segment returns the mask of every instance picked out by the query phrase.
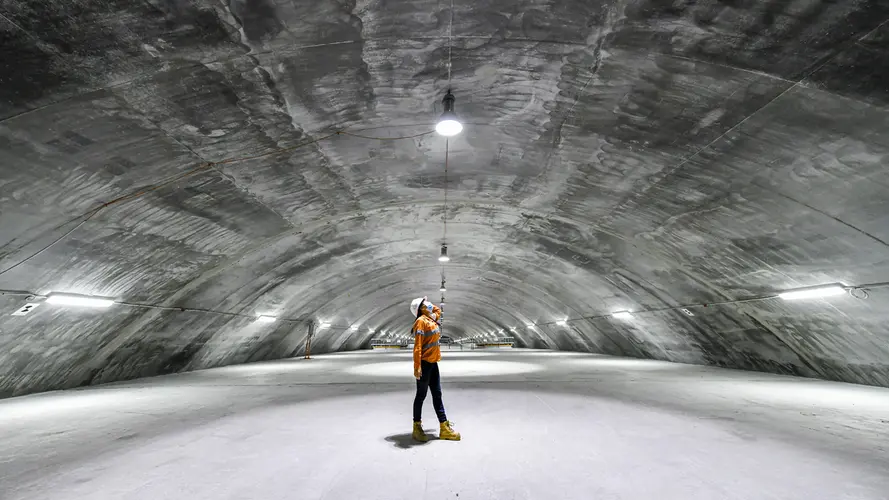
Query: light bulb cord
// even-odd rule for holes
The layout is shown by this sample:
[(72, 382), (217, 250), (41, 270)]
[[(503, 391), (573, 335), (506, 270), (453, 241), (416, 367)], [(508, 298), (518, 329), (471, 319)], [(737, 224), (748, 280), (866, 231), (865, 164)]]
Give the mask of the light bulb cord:
[[(446, 137), (445, 158), (444, 189), (444, 207), (442, 216), (443, 228), (443, 237), (442, 244), (447, 245), (447, 222), (448, 200), (448, 177), (449, 155), (449, 139)], [(445, 276), (444, 261), (441, 264), (441, 273), (442, 287), (444, 287), (445, 281)], [(444, 299), (444, 292), (442, 292), (442, 302)]]
[[(449, 151), (449, 139), (446, 137), (445, 160), (444, 191), (444, 209), (442, 218), (443, 220), (443, 244), (447, 245), (447, 221), (448, 199), (448, 173)], [(451, 0), (450, 17), (448, 31), (448, 60), (447, 64), (448, 78), (448, 93), (450, 93), (452, 78), (452, 32), (454, 16), (454, 0)], [(445, 275), (444, 264), (442, 261), (441, 268), (442, 289), (445, 285)], [(444, 292), (442, 292), (441, 302), (445, 301)]]
[(445, 163), (444, 176), (444, 208), (442, 217), (443, 221), (443, 244), (447, 244), (447, 222), (448, 200), (448, 179), (449, 157), (449, 139), (446, 138)]
[(448, 72), (448, 86), (450, 89), (451, 83), (451, 78), (452, 56), (451, 58), (452, 50), (452, 30), (454, 15), (454, 2), (455, 1), (451, 0), (450, 17), (448, 32), (448, 62), (447, 66)]

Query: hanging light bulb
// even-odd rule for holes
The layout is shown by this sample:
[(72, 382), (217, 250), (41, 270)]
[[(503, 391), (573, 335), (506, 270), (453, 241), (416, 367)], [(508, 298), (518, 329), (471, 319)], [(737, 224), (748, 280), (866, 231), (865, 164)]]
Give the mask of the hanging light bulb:
[(456, 113), (454, 111), (454, 106), (455, 98), (449, 88), (442, 102), (444, 110), (436, 126), (436, 132), (441, 135), (447, 137), (454, 136), (460, 133), (463, 128), (462, 124), (458, 121)]
[(443, 279), (441, 283), (440, 292), (446, 292), (445, 280)]
[(441, 262), (449, 262), (450, 260), (448, 253), (447, 245), (442, 243), (439, 260)]

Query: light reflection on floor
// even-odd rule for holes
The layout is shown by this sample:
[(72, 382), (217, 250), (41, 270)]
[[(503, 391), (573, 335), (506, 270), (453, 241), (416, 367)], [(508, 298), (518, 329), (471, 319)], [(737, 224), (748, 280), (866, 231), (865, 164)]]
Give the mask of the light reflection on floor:
[[(447, 378), (480, 377), (529, 373), (543, 370), (542, 366), (538, 364), (526, 363), (513, 361), (464, 360), (458, 359), (451, 359), (439, 364), (442, 377)], [(386, 377), (399, 377), (412, 378), (412, 363), (396, 362), (385, 362), (383, 363), (363, 364), (345, 369), (349, 373), (359, 375)]]
[[(441, 365), (446, 407), (464, 435), (463, 443), (432, 442), (416, 447), (409, 436), (413, 393), (411, 352), (364, 351), (249, 364), (0, 401), (0, 491), (4, 500), (130, 499), (187, 498), (195, 500), (229, 498), (385, 499), (421, 496), (430, 500), (521, 498), (586, 498), (698, 500), (756, 498), (853, 498), (883, 500), (889, 488), (889, 433), (884, 432), (889, 408), (889, 390), (756, 373), (579, 353), (502, 350), (494, 351), (444, 351)], [(429, 402), (424, 412), (430, 430), (436, 424)]]
[[(472, 351), (468, 350), (464, 351), (454, 350), (442, 350), (441, 355), (443, 360), (459, 358), (468, 358), (487, 357), (497, 355), (495, 352), (477, 351)], [(400, 358), (404, 358), (408, 359), (413, 357), (413, 350), (400, 350), (398, 351), (389, 352), (381, 351), (374, 351), (370, 353), (370, 356), (379, 356)], [(516, 351), (510, 351), (514, 353)]]
[(573, 357), (564, 362), (579, 368), (597, 370), (616, 370), (639, 371), (670, 370), (682, 370), (684, 365), (680, 364), (658, 361), (627, 358), (618, 358), (602, 356), (589, 355), (584, 357)]
[(535, 350), (527, 349), (515, 349), (513, 352), (518, 355), (523, 355), (545, 357), (587, 357), (592, 355), (588, 353), (565, 351)]
[(319, 369), (323, 361), (316, 361), (313, 363), (303, 363), (296, 359), (292, 360), (272, 361), (252, 363), (222, 367), (211, 370), (205, 370), (194, 372), (194, 375), (201, 376), (232, 375), (239, 376), (243, 375), (276, 374), (284, 372), (314, 370)]

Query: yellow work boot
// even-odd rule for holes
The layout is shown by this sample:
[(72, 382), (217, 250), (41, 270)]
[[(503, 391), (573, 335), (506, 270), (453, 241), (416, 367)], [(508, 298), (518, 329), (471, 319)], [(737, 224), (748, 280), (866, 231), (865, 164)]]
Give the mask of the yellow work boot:
[(450, 422), (442, 422), (440, 425), (440, 435), (439, 439), (444, 440), (461, 441), (461, 436), (459, 432), (454, 431), (452, 427)]
[(421, 442), (426, 442), (430, 439), (425, 433), (422, 427), (422, 422), (414, 422), (413, 427), (413, 431), (412, 436), (414, 440)]

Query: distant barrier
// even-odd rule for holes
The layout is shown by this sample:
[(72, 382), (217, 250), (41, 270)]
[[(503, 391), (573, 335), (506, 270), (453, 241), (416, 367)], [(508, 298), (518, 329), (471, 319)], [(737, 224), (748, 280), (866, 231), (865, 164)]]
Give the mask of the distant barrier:
[[(399, 341), (384, 339), (373, 339), (371, 342), (371, 349), (413, 349), (414, 345), (413, 340), (407, 341)], [(460, 342), (442, 342), (440, 347), (443, 349), (450, 350), (455, 349), (460, 350), (464, 350), (464, 344)]]
[[(475, 343), (458, 342), (454, 343), (441, 345), (441, 349), (446, 350), (461, 350), (468, 349), (495, 348), (513, 348), (515, 343), (509, 342), (493, 342)], [(413, 349), (413, 344), (389, 343), (382, 342), (380, 343), (371, 343), (371, 349), (376, 350), (389, 349), (394, 350), (409, 349)]]
[(485, 338), (471, 337), (457, 340), (456, 343), (460, 345), (462, 350), (464, 345), (468, 345), (470, 349), (495, 348), (514, 348), (514, 337), (508, 336), (503, 336), (501, 337), (489, 337)]

